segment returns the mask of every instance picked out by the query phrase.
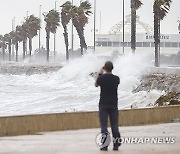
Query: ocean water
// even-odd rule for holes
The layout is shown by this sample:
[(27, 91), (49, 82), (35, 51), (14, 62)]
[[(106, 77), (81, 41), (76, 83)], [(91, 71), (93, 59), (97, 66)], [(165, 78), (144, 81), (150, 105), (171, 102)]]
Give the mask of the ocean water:
[(67, 112), (90, 111), (98, 111), (98, 105), (100, 89), (94, 86), (95, 78), (89, 75), (90, 73), (99, 71), (104, 64), (105, 60), (112, 60), (114, 64), (114, 68), (113, 73), (119, 76), (121, 80), (121, 84), (119, 85), (118, 92), (119, 101), (118, 103), (119, 109), (132, 108), (130, 107), (137, 108), (151, 106), (153, 105), (156, 99), (160, 96), (162, 92), (154, 90), (149, 92), (144, 91), (137, 93), (132, 93), (132, 90), (136, 88), (140, 84), (141, 76), (148, 72), (148, 67), (153, 65), (152, 60), (152, 56), (148, 54), (137, 54), (135, 55), (129, 54), (122, 56), (117, 55), (113, 56), (106, 54), (102, 54), (96, 55), (89, 53), (83, 57), (72, 60), (68, 63), (64, 63), (63, 68), (56, 72), (46, 74), (22, 75), (4, 75), (0, 74), (0, 116), (22, 115), (33, 114), (54, 113)]

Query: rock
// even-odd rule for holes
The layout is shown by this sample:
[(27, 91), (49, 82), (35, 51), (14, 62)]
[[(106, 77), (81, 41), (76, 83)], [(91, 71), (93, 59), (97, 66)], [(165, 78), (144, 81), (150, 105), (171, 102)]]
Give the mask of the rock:
[(143, 76), (141, 80), (141, 84), (133, 91), (135, 93), (141, 91), (150, 91), (154, 89), (166, 92), (166, 93), (171, 92), (176, 92), (176, 93), (180, 92), (180, 75), (164, 74), (150, 74), (152, 75), (147, 75)]
[(147, 75), (142, 77), (141, 83), (133, 92), (135, 93), (141, 91), (150, 91), (155, 89), (157, 90), (164, 91), (166, 94), (160, 97), (159, 98), (155, 103), (155, 106), (159, 106), (174, 105), (180, 105), (180, 75), (162, 74), (150, 74), (152, 75)]
[(163, 95), (155, 102), (155, 106), (159, 106), (172, 105), (180, 105), (180, 91), (179, 93), (171, 92), (170, 93), (166, 93), (168, 94)]

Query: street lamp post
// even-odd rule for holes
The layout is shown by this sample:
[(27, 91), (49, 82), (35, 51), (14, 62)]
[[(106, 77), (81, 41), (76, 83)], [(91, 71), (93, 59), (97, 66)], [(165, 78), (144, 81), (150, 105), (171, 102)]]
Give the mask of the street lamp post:
[(95, 53), (96, 41), (96, 0), (94, 0), (94, 51)]
[(12, 31), (15, 31), (15, 16), (12, 20)]
[(29, 15), (29, 11), (27, 11), (27, 19)]
[(102, 23), (101, 18), (101, 10), (100, 13), (100, 25), (99, 30), (99, 34), (101, 34), (101, 27)]
[[(15, 16), (12, 20), (12, 31), (15, 31)], [(14, 54), (15, 56), (14, 51), (14, 44), (12, 44), (12, 58), (14, 61)]]
[(125, 10), (124, 6), (125, 8), (124, 4), (124, 0), (123, 1), (123, 10), (122, 8), (123, 14), (123, 55), (124, 53), (124, 45), (125, 37), (124, 34), (125, 36), (124, 31), (124, 20)]
[(39, 8), (39, 15), (40, 23), (39, 36), (39, 51), (40, 53), (41, 43), (41, 9), (42, 5), (40, 5)]
[[(28, 50), (27, 52), (28, 48), (27, 50), (28, 46), (28, 42), (26, 38), (25, 49), (26, 56), (27, 54)], [(29, 13), (29, 11), (27, 11), (26, 14), (26, 19), (28, 19)]]
[[(46, 30), (46, 51), (47, 51), (47, 58), (46, 61), (49, 63), (49, 35)], [(48, 12), (43, 12), (42, 15), (44, 16), (44, 18), (46, 18), (46, 16), (47, 16)], [(46, 26), (48, 26), (46, 25)], [(47, 23), (46, 24), (47, 24)]]
[[(73, 22), (72, 20), (72, 25), (71, 38), (71, 45), (72, 53), (73, 55), (74, 45), (74, 33), (73, 26)], [(72, 1), (72, 7), (74, 2), (73, 1), (73, 0)]]
[(177, 21), (179, 25), (178, 26), (178, 30), (180, 35), (180, 17), (178, 17), (178, 21)]
[[(54, 61), (55, 63), (56, 55), (56, 33), (54, 33)], [(56, 7), (57, 1), (55, 1), (55, 10), (56, 12)]]

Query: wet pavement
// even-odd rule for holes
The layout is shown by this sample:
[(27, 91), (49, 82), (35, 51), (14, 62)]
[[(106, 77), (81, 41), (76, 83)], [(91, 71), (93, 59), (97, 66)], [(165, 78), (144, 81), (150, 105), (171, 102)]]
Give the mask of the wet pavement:
[(123, 145), (119, 149), (119, 151), (113, 151), (112, 148), (112, 143), (111, 143), (107, 152), (100, 151), (96, 143), (96, 137), (101, 129), (90, 129), (82, 130), (66, 131), (50, 132), (40, 133), (37, 135), (15, 136), (13, 137), (0, 137), (0, 154), (100, 154), (104, 153), (111, 154), (117, 153), (126, 154), (170, 154), (180, 154), (180, 123), (170, 123), (166, 124), (150, 125), (144, 126), (140, 126), (120, 127)]

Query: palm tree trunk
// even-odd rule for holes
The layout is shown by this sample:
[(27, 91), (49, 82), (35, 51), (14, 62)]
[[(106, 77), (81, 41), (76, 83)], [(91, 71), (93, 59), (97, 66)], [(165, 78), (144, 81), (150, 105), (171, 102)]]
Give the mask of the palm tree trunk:
[(134, 0), (131, 0), (131, 45), (132, 53), (135, 53), (136, 45), (136, 11), (135, 4)]
[(3, 54), (3, 62), (5, 59), (5, 48), (3, 46), (2, 50)]
[(15, 57), (14, 48), (14, 44), (11, 44), (11, 60), (15, 61), (14, 60), (14, 55)]
[(3, 42), (3, 46), (2, 50), (3, 54), (3, 62), (5, 59), (5, 42)]
[(25, 51), (25, 55), (27, 55), (28, 51), (27, 46), (28, 42), (27, 44), (28, 40), (26, 37)]
[(16, 62), (18, 62), (18, 43), (17, 41), (15, 45), (16, 55)]
[(50, 51), (49, 46), (50, 32), (48, 31), (46, 31), (46, 42), (47, 56), (47, 62), (49, 62), (49, 53)]
[(64, 31), (63, 35), (64, 35), (65, 44), (66, 48), (66, 59), (68, 62), (69, 58), (69, 49), (68, 48), (69, 44), (68, 39), (67, 26), (65, 25), (63, 25)]
[(156, 4), (154, 4), (154, 34), (155, 48), (155, 67), (159, 67), (160, 65), (160, 59), (159, 61), (160, 57), (160, 21), (158, 12)]
[(26, 48), (26, 40), (23, 40), (23, 60), (25, 60), (25, 56)]
[(9, 61), (11, 61), (11, 40), (9, 40), (8, 44), (9, 56)]
[(85, 41), (84, 33), (84, 29), (83, 28), (80, 34), (80, 37), (82, 38), (80, 38), (82, 42), (81, 42), (83, 49), (84, 51), (84, 48), (86, 52), (87, 48), (87, 45)]
[(87, 50), (87, 46), (85, 41), (84, 32), (81, 30), (77, 29), (77, 32), (79, 36), (80, 40), (81, 54), (81, 55), (85, 54), (83, 53), (85, 48), (86, 51)]
[(82, 41), (80, 41), (81, 43), (80, 42), (81, 46), (80, 44), (81, 50), (81, 56), (85, 55), (84, 54), (84, 49), (82, 43)]
[(30, 53), (30, 57), (31, 59), (32, 51), (32, 38), (29, 38), (29, 53), (30, 51), (29, 55)]
[(78, 27), (80, 27), (77, 21), (76, 20), (75, 18), (73, 21), (73, 23), (75, 27), (77, 32), (80, 39), (81, 55), (83, 56), (83, 53), (84, 49), (87, 50), (87, 46), (85, 40), (83, 27), (82, 29), (80, 28)]

